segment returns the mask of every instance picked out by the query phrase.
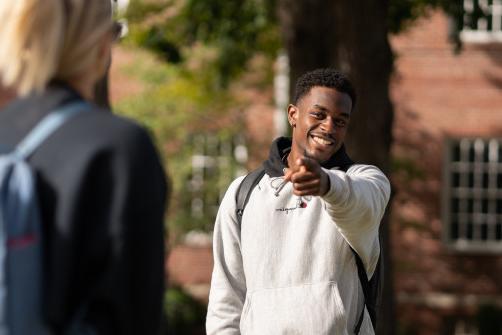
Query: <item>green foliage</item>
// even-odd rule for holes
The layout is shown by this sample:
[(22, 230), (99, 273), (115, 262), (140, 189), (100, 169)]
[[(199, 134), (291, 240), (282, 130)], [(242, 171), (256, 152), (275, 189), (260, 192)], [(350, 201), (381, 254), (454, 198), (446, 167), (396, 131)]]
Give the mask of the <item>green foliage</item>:
[[(279, 37), (271, 13), (272, 2), (257, 0), (229, 1), (218, 0), (132, 0), (124, 16), (129, 24), (129, 34), (122, 43), (132, 50), (146, 49), (151, 52), (140, 52), (129, 66), (122, 70), (128, 75), (140, 80), (146, 87), (141, 94), (122, 101), (117, 106), (120, 113), (138, 120), (152, 130), (165, 159), (173, 185), (168, 223), (172, 237), (193, 229), (211, 232), (221, 194), (233, 178), (238, 167), (236, 162), (231, 160), (227, 166), (215, 172), (207, 171), (202, 189), (194, 189), (190, 182), (192, 175), (191, 161), (194, 150), (192, 140), (196, 134), (213, 134), (221, 141), (229, 141), (244, 128), (240, 118), (234, 118), (229, 122), (224, 121), (232, 111), (241, 109), (238, 93), (229, 90), (229, 83), (245, 71), (249, 60), (258, 52), (272, 59), (279, 47)], [(203, 199), (205, 204), (203, 213), (195, 217), (191, 210), (193, 195)]]
[(125, 15), (130, 23), (134, 23), (141, 22), (147, 17), (153, 14), (157, 13), (165, 8), (170, 5), (170, 1), (161, 0), (157, 1), (149, 1), (135, 0), (131, 0), (127, 8)]
[(389, 30), (393, 33), (397, 33), (403, 30), (407, 25), (425, 14), (431, 3), (437, 1), (425, 0), (389, 0), (389, 21), (388, 19)]
[(393, 157), (391, 163), (391, 170), (393, 174), (398, 175), (404, 177), (404, 181), (409, 182), (415, 180), (422, 180), (425, 178), (425, 174), (424, 170), (420, 167), (418, 163), (409, 158), (403, 157)]
[(164, 60), (173, 63), (178, 63), (182, 60), (180, 50), (177, 45), (170, 40), (169, 35), (166, 34), (164, 29), (158, 26), (152, 26), (145, 30), (137, 32), (135, 36), (137, 44), (142, 45), (148, 49), (152, 50), (159, 54)]
[(389, 0), (388, 25), (390, 32), (396, 34), (404, 30), (417, 19), (426, 15), (429, 9), (434, 8), (440, 8), (455, 18), (458, 18), (462, 11), (462, 0)]
[(127, 74), (142, 81), (146, 88), (140, 95), (123, 101), (117, 106), (124, 114), (140, 120), (153, 130), (157, 136), (164, 143), (179, 140), (185, 140), (190, 133), (202, 127), (205, 121), (213, 120), (222, 116), (234, 102), (227, 91), (215, 89), (211, 84), (211, 71), (192, 72), (180, 67), (165, 63), (147, 53), (137, 53), (132, 63), (123, 69)]
[(221, 86), (226, 86), (231, 78), (240, 73), (243, 66), (254, 52), (261, 51), (275, 54), (279, 46), (279, 37), (277, 33), (277, 28), (267, 1), (251, 0), (230, 1), (224, 0), (188, 0), (183, 13), (187, 23), (186, 30), (188, 39), (194, 41), (203, 41), (215, 46), (218, 50), (218, 57), (215, 65), (219, 70)]
[[(191, 192), (189, 186), (189, 180), (192, 174), (191, 161), (194, 150), (191, 140), (196, 134), (211, 133), (223, 142), (243, 130), (239, 120), (235, 119), (231, 128), (217, 128), (214, 121), (224, 119), (230, 109), (239, 108), (239, 104), (227, 90), (223, 90), (213, 85), (211, 68), (206, 71), (191, 71), (181, 66), (167, 63), (150, 53), (129, 45), (129, 52), (134, 51), (133, 59), (128, 65), (121, 69), (126, 75), (139, 81), (144, 87), (141, 93), (119, 101), (115, 107), (120, 114), (137, 120), (151, 130), (169, 173), (172, 184), (172, 192), (168, 223), (173, 237), (192, 229), (211, 231), (216, 212), (212, 211), (200, 218), (193, 218), (190, 213)], [(222, 179), (218, 174), (208, 178), (204, 186), (205, 198), (219, 200), (219, 189), (227, 187), (231, 180), (226, 180), (226, 184), (218, 188), (213, 185)], [(233, 176), (231, 171), (219, 171), (228, 177)], [(235, 170), (235, 163), (231, 162), (229, 169)]]
[(174, 5), (168, 1), (163, 1), (147, 2), (139, 0), (131, 0), (130, 4), (125, 14), (125, 17), (129, 24), (129, 34), (126, 42), (152, 51), (160, 56), (162, 60), (172, 63), (178, 63), (182, 61), (182, 55), (183, 37), (179, 30), (180, 23), (182, 20), (178, 15), (168, 19), (163, 18), (165, 12), (173, 8)]
[(164, 309), (166, 314), (167, 324), (167, 334), (182, 334), (186, 335), (195, 334), (203, 334), (204, 330), (206, 311), (205, 305), (199, 302), (186, 293), (180, 288), (169, 288), (165, 294), (164, 305)]
[[(214, 51), (214, 56), (207, 65), (216, 69), (212, 78), (215, 85), (224, 88), (243, 71), (248, 60), (258, 52), (274, 57), (281, 46), (281, 40), (275, 15), (276, 0), (166, 0), (132, 0), (125, 15), (130, 23), (132, 39), (136, 45), (144, 47), (157, 53), (165, 60), (176, 63), (186, 60), (185, 56), (194, 45), (202, 44)], [(462, 10), (462, 0), (389, 0), (387, 24), (390, 32), (397, 33), (405, 29), (418, 18), (425, 15), (430, 8), (441, 8), (456, 18), (461, 18)]]
[[(280, 46), (277, 26), (273, 19), (271, 6), (273, 2), (256, 0), (242, 0), (238, 1), (216, 0), (157, 1), (153, 4), (138, 0), (132, 0), (131, 5), (125, 16), (131, 24), (131, 38), (135, 44), (146, 48), (155, 52), (170, 62), (178, 63), (188, 59), (182, 55), (189, 53), (193, 46), (200, 44), (213, 51), (214, 55), (207, 65), (217, 70), (213, 73), (213, 84), (225, 89), (231, 80), (241, 74), (249, 59), (258, 52), (264, 53), (270, 56), (274, 56)], [(171, 12), (167, 19), (158, 19), (166, 15)]]

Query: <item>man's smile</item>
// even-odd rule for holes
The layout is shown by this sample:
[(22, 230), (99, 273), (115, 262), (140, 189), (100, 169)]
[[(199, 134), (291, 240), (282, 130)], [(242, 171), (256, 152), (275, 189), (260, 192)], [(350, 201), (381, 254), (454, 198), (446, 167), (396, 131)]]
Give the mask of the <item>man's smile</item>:
[(321, 146), (327, 146), (329, 147), (334, 145), (335, 144), (335, 140), (333, 138), (326, 136), (325, 136), (318, 134), (310, 134), (310, 138), (317, 144)]

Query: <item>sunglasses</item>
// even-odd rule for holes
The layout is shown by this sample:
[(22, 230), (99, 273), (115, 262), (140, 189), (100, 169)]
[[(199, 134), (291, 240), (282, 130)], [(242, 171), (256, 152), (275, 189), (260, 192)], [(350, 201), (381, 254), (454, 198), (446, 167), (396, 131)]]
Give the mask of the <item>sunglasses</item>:
[(117, 41), (124, 37), (127, 31), (127, 28), (123, 22), (113, 21), (111, 30), (112, 34), (113, 41)]

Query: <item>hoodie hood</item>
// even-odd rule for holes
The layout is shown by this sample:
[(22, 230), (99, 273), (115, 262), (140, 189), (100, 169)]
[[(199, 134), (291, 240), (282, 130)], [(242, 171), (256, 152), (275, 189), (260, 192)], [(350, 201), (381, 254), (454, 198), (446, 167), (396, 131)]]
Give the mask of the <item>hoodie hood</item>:
[[(284, 137), (280, 137), (273, 141), (270, 150), (269, 157), (263, 164), (264, 167), (267, 174), (272, 177), (279, 177), (283, 176), (283, 169), (287, 167), (285, 163), (287, 157), (291, 149), (292, 142), (291, 138)], [(342, 145), (338, 151), (327, 161), (320, 165), (324, 168), (329, 169), (337, 168), (344, 171), (346, 171), (354, 163), (346, 153), (344, 144)]]

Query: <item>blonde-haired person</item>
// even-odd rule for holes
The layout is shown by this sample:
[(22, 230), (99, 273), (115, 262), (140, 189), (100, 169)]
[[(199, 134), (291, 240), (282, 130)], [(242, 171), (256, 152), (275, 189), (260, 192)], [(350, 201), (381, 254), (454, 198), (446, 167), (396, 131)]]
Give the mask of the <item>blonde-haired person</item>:
[(37, 173), (37, 192), (40, 202), (44, 241), (43, 316), (52, 334), (64, 334), (77, 314), (84, 311), (83, 320), (97, 334), (159, 334), (162, 315), (164, 249), (163, 240), (163, 220), (166, 202), (166, 181), (157, 153), (148, 134), (139, 126), (92, 105), (94, 85), (105, 73), (108, 65), (114, 33), (110, 0), (1, 0), (0, 5), (0, 74), (3, 84), (16, 90), (20, 97), (0, 112), (0, 150), (4, 152), (15, 147), (36, 124), (52, 111), (63, 105), (82, 99), (89, 103), (89, 107), (72, 118), (43, 142), (28, 160)]

